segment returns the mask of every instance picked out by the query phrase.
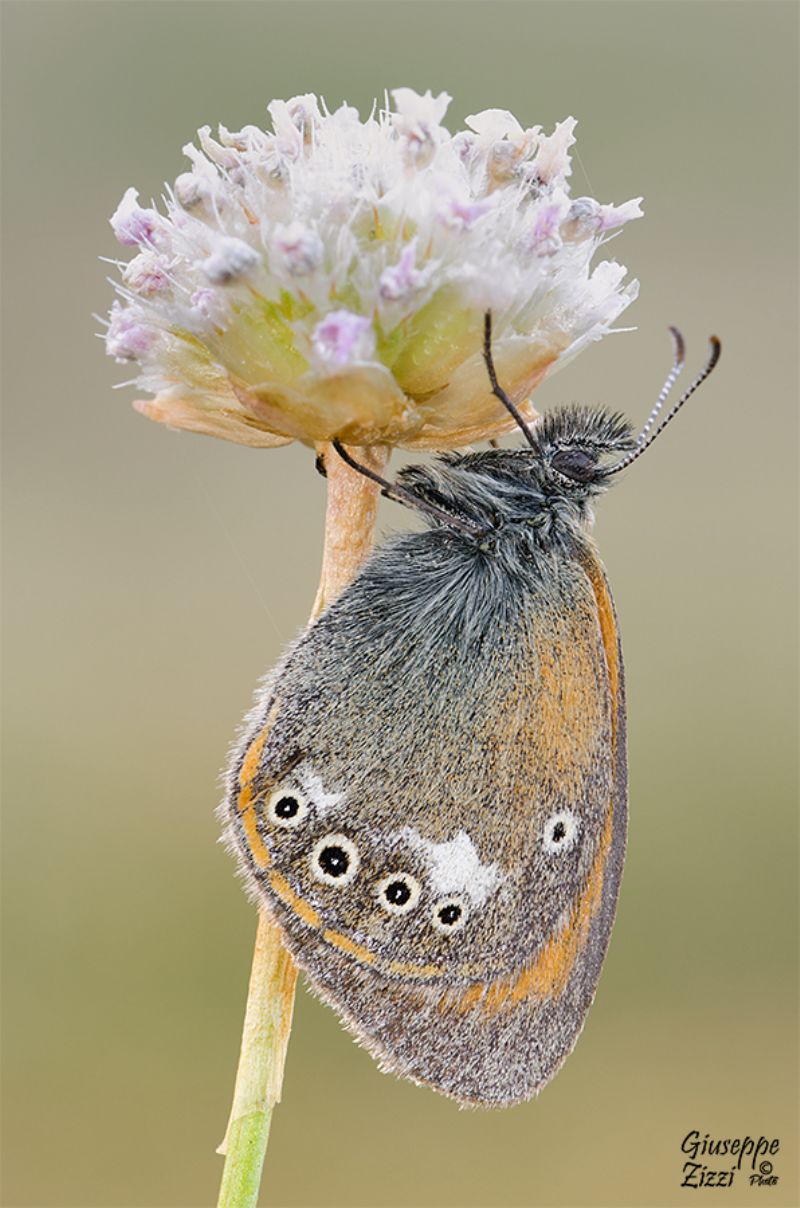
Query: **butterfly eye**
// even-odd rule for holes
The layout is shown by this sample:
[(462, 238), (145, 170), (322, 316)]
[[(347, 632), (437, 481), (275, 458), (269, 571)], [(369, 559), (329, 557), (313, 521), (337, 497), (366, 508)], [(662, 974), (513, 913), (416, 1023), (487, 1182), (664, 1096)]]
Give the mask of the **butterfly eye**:
[(467, 920), (467, 912), (463, 899), (459, 897), (450, 897), (445, 899), (441, 899), (435, 904), (432, 914), (432, 922), (435, 929), (444, 934), (450, 934), (460, 929)]
[(408, 874), (401, 872), (388, 875), (379, 882), (377, 888), (377, 894), (379, 902), (390, 914), (406, 914), (416, 906), (420, 896), (420, 886), (416, 879)]
[(550, 853), (560, 853), (570, 849), (577, 840), (579, 821), (571, 811), (565, 810), (551, 816), (545, 823), (543, 838), (545, 850)]
[(347, 885), (355, 876), (360, 862), (356, 845), (343, 834), (329, 834), (320, 839), (312, 851), (310, 862), (313, 875), (324, 883), (339, 886)]
[(296, 790), (279, 789), (272, 794), (269, 800), (266, 811), (266, 819), (273, 824), (286, 829), (292, 828), (300, 824), (309, 813), (309, 804), (304, 795)]
[(597, 460), (595, 455), (576, 448), (568, 448), (555, 451), (551, 459), (551, 466), (561, 475), (571, 480), (579, 482), (588, 482), (594, 474)]

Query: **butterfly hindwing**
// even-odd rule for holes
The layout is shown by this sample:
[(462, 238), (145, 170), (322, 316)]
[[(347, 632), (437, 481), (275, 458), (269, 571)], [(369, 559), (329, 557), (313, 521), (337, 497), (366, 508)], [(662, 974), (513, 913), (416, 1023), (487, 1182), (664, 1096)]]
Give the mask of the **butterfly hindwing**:
[(559, 558), (539, 572), (536, 589), (509, 593), (508, 581), (498, 584), (487, 561), (446, 559), (418, 534), (385, 546), (333, 606), (301, 636), (267, 686), (231, 768), (229, 827), (252, 882), (283, 928), (288, 945), (314, 986), (381, 1061), (383, 1067), (431, 1085), (463, 1102), (494, 1104), (526, 1099), (551, 1077), (573, 1046), (595, 990), (612, 923), (624, 851), (626, 820), (625, 747), (622, 663), (613, 608), (604, 575), (594, 556)]

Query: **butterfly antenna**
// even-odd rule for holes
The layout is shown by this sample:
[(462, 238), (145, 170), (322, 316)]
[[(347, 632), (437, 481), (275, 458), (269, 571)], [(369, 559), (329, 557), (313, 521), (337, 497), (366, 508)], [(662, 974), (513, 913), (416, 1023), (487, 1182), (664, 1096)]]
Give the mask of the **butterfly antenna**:
[(637, 445), (645, 441), (667, 398), (685, 363), (685, 343), (681, 332), (674, 325), (668, 328), (673, 341), (673, 364), (655, 404), (636, 441)]
[(676, 348), (676, 356), (675, 363), (662, 393), (633, 449), (624, 457), (605, 472), (610, 476), (626, 468), (642, 455), (662, 432), (684, 405), (711, 373), (718, 362), (721, 352), (721, 341), (715, 336), (709, 337), (710, 353), (705, 366), (654, 430), (650, 431), (660, 411), (670, 387), (681, 367), (678, 362), (678, 356), (683, 354), (683, 341), (676, 329), (671, 329)]
[(492, 355), (492, 320), (491, 311), (486, 311), (484, 318), (484, 343), (483, 354), (493, 393), (502, 403), (512, 416), (524, 435), (528, 445), (535, 449), (536, 445), (532, 432), (518, 409), (498, 383)]

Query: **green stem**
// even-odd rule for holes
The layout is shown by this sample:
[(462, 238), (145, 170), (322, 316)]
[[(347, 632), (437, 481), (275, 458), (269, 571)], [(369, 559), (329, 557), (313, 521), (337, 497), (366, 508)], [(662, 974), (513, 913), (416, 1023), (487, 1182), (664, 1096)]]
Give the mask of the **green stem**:
[[(264, 908), (260, 911), (232, 1109), (226, 1134), (217, 1152), (226, 1155), (217, 1208), (256, 1208), (273, 1111), (280, 1099), (285, 1061), (291, 1027), (297, 971), (291, 957), (283, 945), (280, 931)], [(372, 544), (377, 508), (377, 487), (351, 469), (326, 445), (319, 450), (326, 464), (328, 488), (325, 537), (320, 583), (312, 614), (313, 620), (350, 582)], [(386, 463), (387, 450), (353, 450), (360, 460), (379, 472)]]
[(226, 1154), (219, 1200), (220, 1208), (243, 1208), (257, 1205), (263, 1161), (268, 1140), (273, 1108), (280, 1098), (283, 1070), (291, 1025), (297, 972), (291, 957), (282, 944), (280, 933), (264, 911), (260, 911), (233, 1105), (226, 1136), (218, 1151)]

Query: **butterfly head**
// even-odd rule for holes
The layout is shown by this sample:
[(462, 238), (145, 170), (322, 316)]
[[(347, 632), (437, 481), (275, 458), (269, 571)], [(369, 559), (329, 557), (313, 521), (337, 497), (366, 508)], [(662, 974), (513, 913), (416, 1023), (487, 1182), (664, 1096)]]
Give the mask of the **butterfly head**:
[(541, 490), (548, 496), (559, 496), (579, 502), (603, 491), (610, 485), (609, 471), (619, 456), (636, 448), (632, 425), (622, 414), (575, 406), (561, 408), (546, 415), (532, 433), (530, 473), (538, 480)]
[(532, 432), (530, 447), (516, 450), (494, 449), (472, 454), (448, 453), (428, 465), (408, 467), (401, 471), (399, 481), (417, 497), (441, 512), (442, 516), (458, 515), (491, 530), (515, 522), (525, 525), (530, 518), (548, 514), (566, 523), (583, 521), (590, 500), (610, 486), (608, 474), (609, 456), (615, 460), (635, 447), (631, 426), (622, 415), (579, 407), (570, 407), (550, 412)]

